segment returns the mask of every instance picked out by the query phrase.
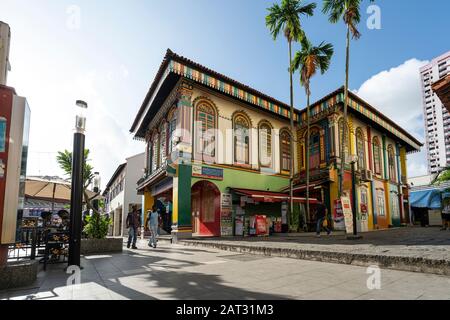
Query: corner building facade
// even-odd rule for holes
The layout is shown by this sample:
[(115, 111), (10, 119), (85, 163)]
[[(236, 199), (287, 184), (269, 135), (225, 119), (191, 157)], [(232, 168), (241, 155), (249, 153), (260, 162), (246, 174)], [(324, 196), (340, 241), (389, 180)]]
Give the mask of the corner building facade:
[[(165, 230), (177, 237), (245, 235), (255, 222), (255, 217), (264, 215), (273, 232), (287, 232), (289, 223), (296, 219), (292, 216), (288, 217), (290, 170), (293, 170), (295, 186), (294, 207), (301, 211), (304, 203), (305, 149), (305, 111), (294, 113), (296, 128), (293, 135), (290, 129), (289, 106), (262, 93), (168, 50), (154, 81), (149, 90), (130, 130), (135, 138), (145, 142), (146, 160), (145, 174), (138, 182), (137, 191), (144, 195), (144, 213), (156, 204), (163, 212)], [(361, 230), (399, 224), (406, 215), (403, 209), (406, 197), (406, 153), (418, 150), (421, 144), (387, 118), (352, 95), (352, 101), (360, 103), (350, 115), (351, 140), (349, 152), (356, 152), (362, 146), (355, 134), (364, 136), (364, 167), (358, 168), (358, 175), (366, 174), (373, 166), (372, 148), (367, 140), (378, 141), (376, 166), (378, 174), (371, 181), (358, 183), (358, 198), (366, 205), (360, 221), (367, 220), (367, 226), (361, 223)], [(342, 90), (339, 90), (312, 106), (311, 149), (311, 205), (323, 200), (332, 213), (337, 195), (339, 152), (339, 126), (341, 114)], [(384, 198), (384, 209), (376, 210), (381, 190)], [(294, 148), (294, 168), (291, 168), (290, 148), (292, 143)], [(314, 217), (306, 216), (305, 225), (313, 225)], [(344, 184), (349, 192), (348, 172)], [(374, 114), (358, 110), (364, 106)], [(392, 160), (394, 165), (391, 179)]]

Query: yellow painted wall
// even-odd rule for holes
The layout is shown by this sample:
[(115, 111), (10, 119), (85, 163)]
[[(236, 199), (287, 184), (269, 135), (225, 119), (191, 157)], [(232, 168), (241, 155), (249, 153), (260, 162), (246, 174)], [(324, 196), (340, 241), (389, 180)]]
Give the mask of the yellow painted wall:
[[(198, 87), (194, 87), (192, 101), (200, 97), (206, 97), (214, 103), (218, 110), (219, 115), (218, 120), (218, 128), (222, 137), (217, 138), (218, 143), (217, 148), (217, 162), (220, 164), (233, 164), (233, 148), (232, 125), (232, 118), (234, 113), (238, 111), (243, 111), (250, 118), (252, 127), (250, 134), (250, 160), (253, 169), (259, 169), (258, 138), (258, 133), (257, 129), (260, 121), (265, 120), (269, 122), (273, 127), (272, 146), (272, 169), (279, 174), (280, 168), (279, 130), (283, 128), (290, 128), (290, 124), (288, 119), (284, 120), (279, 117), (272, 116), (268, 113), (256, 110), (248, 107), (242, 103), (224, 98), (220, 94), (211, 92)], [(294, 142), (295, 155), (297, 146)], [(295, 168), (298, 164), (295, 160)], [(294, 156), (294, 159), (298, 158)]]
[(177, 225), (178, 223), (178, 216), (179, 218), (178, 209), (178, 190), (179, 192), (178, 185), (178, 177), (173, 177), (173, 192), (172, 190), (173, 197), (172, 217), (172, 221), (173, 225)]
[(144, 224), (146, 220), (147, 222), (148, 211), (152, 209), (152, 207), (154, 204), (154, 198), (149, 191), (145, 191), (144, 194), (144, 206), (143, 210), (144, 216)]

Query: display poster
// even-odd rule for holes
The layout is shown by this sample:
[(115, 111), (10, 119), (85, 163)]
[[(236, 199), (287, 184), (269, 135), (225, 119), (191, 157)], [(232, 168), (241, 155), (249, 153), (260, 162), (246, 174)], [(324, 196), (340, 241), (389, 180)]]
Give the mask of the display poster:
[(221, 235), (224, 236), (232, 236), (233, 234), (233, 226), (232, 205), (232, 195), (228, 193), (222, 193), (221, 196)]
[(235, 221), (235, 235), (238, 236), (243, 236), (244, 234), (244, 216), (236, 216)]
[(351, 202), (349, 197), (343, 197), (345, 196), (341, 197), (342, 209), (344, 217), (345, 223), (345, 229), (347, 234), (352, 234), (353, 232), (353, 216), (352, 211)]
[(334, 202), (333, 220), (334, 224), (334, 229), (337, 230), (345, 230), (345, 223), (344, 216), (340, 199), (336, 199)]
[(255, 223), (256, 235), (265, 235), (268, 233), (267, 230), (267, 219), (265, 215), (256, 215), (255, 218)]

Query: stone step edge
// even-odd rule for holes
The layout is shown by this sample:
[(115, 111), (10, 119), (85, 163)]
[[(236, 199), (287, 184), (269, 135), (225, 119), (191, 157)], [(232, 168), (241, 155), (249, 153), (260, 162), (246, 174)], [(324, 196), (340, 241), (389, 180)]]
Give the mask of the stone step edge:
[(375, 265), (381, 268), (404, 271), (435, 274), (450, 276), (450, 260), (429, 259), (421, 257), (390, 256), (353, 253), (335, 252), (319, 250), (291, 249), (283, 248), (275, 248), (256, 246), (250, 246), (235, 244), (223, 244), (215, 242), (188, 240), (179, 240), (178, 243), (187, 246), (198, 246), (218, 249), (226, 251), (254, 254), (269, 256), (309, 260), (323, 262), (345, 264), (366, 267)]

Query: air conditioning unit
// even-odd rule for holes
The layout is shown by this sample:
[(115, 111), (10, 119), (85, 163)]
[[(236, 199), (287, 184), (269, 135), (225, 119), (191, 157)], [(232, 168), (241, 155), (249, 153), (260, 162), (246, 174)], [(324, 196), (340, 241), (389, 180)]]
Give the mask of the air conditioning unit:
[(361, 173), (361, 180), (364, 181), (373, 181), (373, 174), (371, 170), (362, 170)]

